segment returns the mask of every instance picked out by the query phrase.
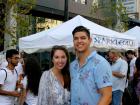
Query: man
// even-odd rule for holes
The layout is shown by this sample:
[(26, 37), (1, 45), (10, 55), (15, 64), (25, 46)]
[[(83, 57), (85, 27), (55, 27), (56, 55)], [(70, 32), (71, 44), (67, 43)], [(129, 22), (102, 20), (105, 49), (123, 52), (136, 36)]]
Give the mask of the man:
[(122, 101), (122, 98), (124, 90), (126, 86), (126, 81), (128, 66), (127, 62), (120, 57), (120, 53), (116, 50), (110, 50), (108, 56), (109, 54), (109, 58), (112, 62), (112, 65), (111, 66), (113, 78), (112, 79), (112, 92), (113, 90), (112, 95), (112, 105), (121, 105)]
[(76, 51), (77, 60), (76, 58), (71, 64), (70, 70), (71, 78), (71, 105), (109, 105), (109, 104), (111, 100), (112, 93), (111, 69), (109, 63), (102, 57), (95, 52), (97, 51), (93, 51), (93, 53), (90, 49), (90, 45), (92, 40), (90, 36), (90, 33), (88, 29), (82, 26), (77, 26), (73, 31), (73, 37), (74, 47)]
[[(20, 74), (23, 74), (23, 64), (24, 66), (23, 55), (25, 53), (21, 52), (20, 54), (20, 58), (18, 64), (15, 68), (20, 76)], [(6, 59), (4, 59), (0, 65), (0, 69), (3, 68), (7, 67), (8, 63)]]
[(125, 53), (127, 53), (127, 56), (130, 60), (130, 65), (129, 63), (130, 70), (129, 77), (130, 81), (133, 80), (133, 77), (136, 71), (135, 63), (136, 59), (134, 51), (130, 50), (129, 50)]
[(9, 50), (6, 53), (6, 59), (8, 63), (7, 67), (0, 70), (0, 105), (14, 105), (15, 97), (21, 96), (20, 95), (19, 93), (15, 91), (16, 87), (16, 84), (18, 79), (18, 75), (16, 70), (15, 69), (15, 65), (16, 67), (19, 61), (19, 54), (17, 50), (13, 49)]

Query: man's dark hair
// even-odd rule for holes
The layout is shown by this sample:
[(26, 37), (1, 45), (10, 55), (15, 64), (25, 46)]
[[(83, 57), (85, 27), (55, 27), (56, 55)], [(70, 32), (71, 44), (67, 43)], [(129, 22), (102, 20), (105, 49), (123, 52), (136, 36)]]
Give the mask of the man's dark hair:
[(73, 33), (73, 37), (75, 33), (78, 32), (86, 32), (86, 33), (89, 39), (90, 37), (90, 33), (89, 29), (85, 28), (87, 27), (82, 26), (78, 26), (73, 30), (72, 35)]
[(19, 52), (15, 49), (9, 49), (11, 50), (7, 50), (6, 53), (6, 59), (9, 58), (10, 58), (14, 55), (19, 54)]
[(125, 53), (135, 55), (135, 52), (131, 50), (129, 50)]

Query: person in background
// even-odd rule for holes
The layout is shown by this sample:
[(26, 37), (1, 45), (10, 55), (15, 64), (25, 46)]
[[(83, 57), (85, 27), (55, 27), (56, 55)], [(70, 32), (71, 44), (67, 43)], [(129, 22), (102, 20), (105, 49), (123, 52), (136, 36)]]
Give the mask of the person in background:
[(91, 51), (90, 49), (90, 45), (92, 41), (89, 30), (85, 27), (83, 26), (79, 26), (75, 28), (72, 33), (73, 35), (73, 40), (74, 46), (76, 53), (77, 58), (72, 62), (70, 66), (71, 82), (71, 105), (109, 105), (111, 101), (112, 95), (112, 82), (111, 77), (112, 77), (110, 65), (106, 60), (106, 59), (101, 56), (95, 51)]
[(44, 72), (41, 78), (39, 88), (39, 92), (38, 101), (37, 105), (69, 105), (70, 103), (70, 81), (69, 64), (69, 54), (65, 47), (61, 46), (54, 46), (52, 49), (51, 54), (52, 68), (50, 68), (50, 70)]
[(6, 59), (8, 63), (7, 67), (1, 69), (0, 72), (0, 105), (14, 105), (15, 101), (15, 97), (19, 97), (20, 95), (20, 93), (16, 91), (16, 86), (18, 78), (18, 74), (15, 68), (18, 64), (19, 60), (19, 53), (18, 51), (14, 49), (9, 49), (11, 50), (7, 50), (6, 55)]
[[(23, 57), (24, 53), (22, 52), (20, 52), (19, 55), (20, 59), (19, 57), (19, 61), (17, 65), (16, 67), (15, 65), (15, 70), (17, 71), (18, 77), (18, 84), (20, 84), (20, 83), (23, 78), (23, 72), (24, 62)], [(4, 60), (3, 60), (0, 66), (0, 69), (2, 69), (6, 67), (7, 67), (8, 63), (6, 59)]]
[(133, 77), (136, 71), (135, 62), (136, 61), (135, 52), (131, 50), (129, 50), (125, 53), (127, 53), (127, 56), (130, 60), (130, 65), (129, 63), (130, 70), (129, 77), (130, 81), (133, 80)]
[(140, 58), (139, 56), (136, 60), (135, 64), (136, 68), (136, 74), (135, 72), (133, 82), (134, 86), (134, 89), (136, 93), (137, 97), (139, 101), (139, 105), (140, 105)]
[(113, 49), (109, 51), (108, 54), (109, 58), (112, 63), (111, 67), (112, 71), (112, 77), (113, 75), (112, 82), (112, 92), (113, 90), (112, 95), (112, 105), (121, 105), (122, 103), (122, 98), (124, 90), (126, 86), (126, 81), (127, 75), (128, 65), (126, 61), (120, 57), (120, 52), (116, 51), (118, 50)]
[(41, 76), (41, 69), (39, 63), (35, 58), (31, 57), (30, 57), (25, 60), (24, 69), (24, 79), (22, 80), (23, 88), (22, 99), (21, 97), (22, 101), (21, 99), (20, 102), (21, 100), (20, 105), (37, 105), (38, 93), (39, 83)]

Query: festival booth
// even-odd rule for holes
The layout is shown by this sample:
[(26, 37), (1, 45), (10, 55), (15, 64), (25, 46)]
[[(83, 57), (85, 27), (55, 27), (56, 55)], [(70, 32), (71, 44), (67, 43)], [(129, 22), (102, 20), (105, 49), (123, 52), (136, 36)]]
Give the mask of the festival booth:
[(135, 38), (133, 37), (128, 36), (112, 30), (99, 25), (84, 18), (83, 17), (78, 15), (70, 20), (61, 24), (54, 28), (40, 32), (37, 33), (29, 36), (20, 38), (19, 41), (19, 47), (20, 51), (23, 51), (27, 53), (41, 52), (49, 49), (53, 47), (51, 46), (58, 45), (64, 45), (69, 48), (71, 49), (73, 46), (73, 39), (72, 32), (74, 28), (81, 25), (88, 28), (90, 30), (92, 39), (93, 39), (91, 47), (95, 47), (99, 49), (108, 49), (112, 48), (120, 50), (137, 49), (138, 45)]
[(124, 34), (128, 35), (132, 37), (135, 37), (138, 42), (138, 46), (140, 47), (140, 27), (136, 26), (134, 28), (130, 29), (124, 33)]

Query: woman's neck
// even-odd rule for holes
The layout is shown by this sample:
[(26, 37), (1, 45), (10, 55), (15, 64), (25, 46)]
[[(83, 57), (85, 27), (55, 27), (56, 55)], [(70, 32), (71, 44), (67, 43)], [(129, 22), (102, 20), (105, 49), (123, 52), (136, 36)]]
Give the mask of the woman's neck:
[(57, 79), (61, 84), (64, 88), (64, 80), (63, 76), (61, 72), (61, 70), (59, 70), (53, 67), (52, 70), (53, 73)]
[(59, 70), (54, 67), (52, 69), (53, 73), (57, 76), (57, 75), (61, 75), (61, 73), (62, 75), (61, 70)]

